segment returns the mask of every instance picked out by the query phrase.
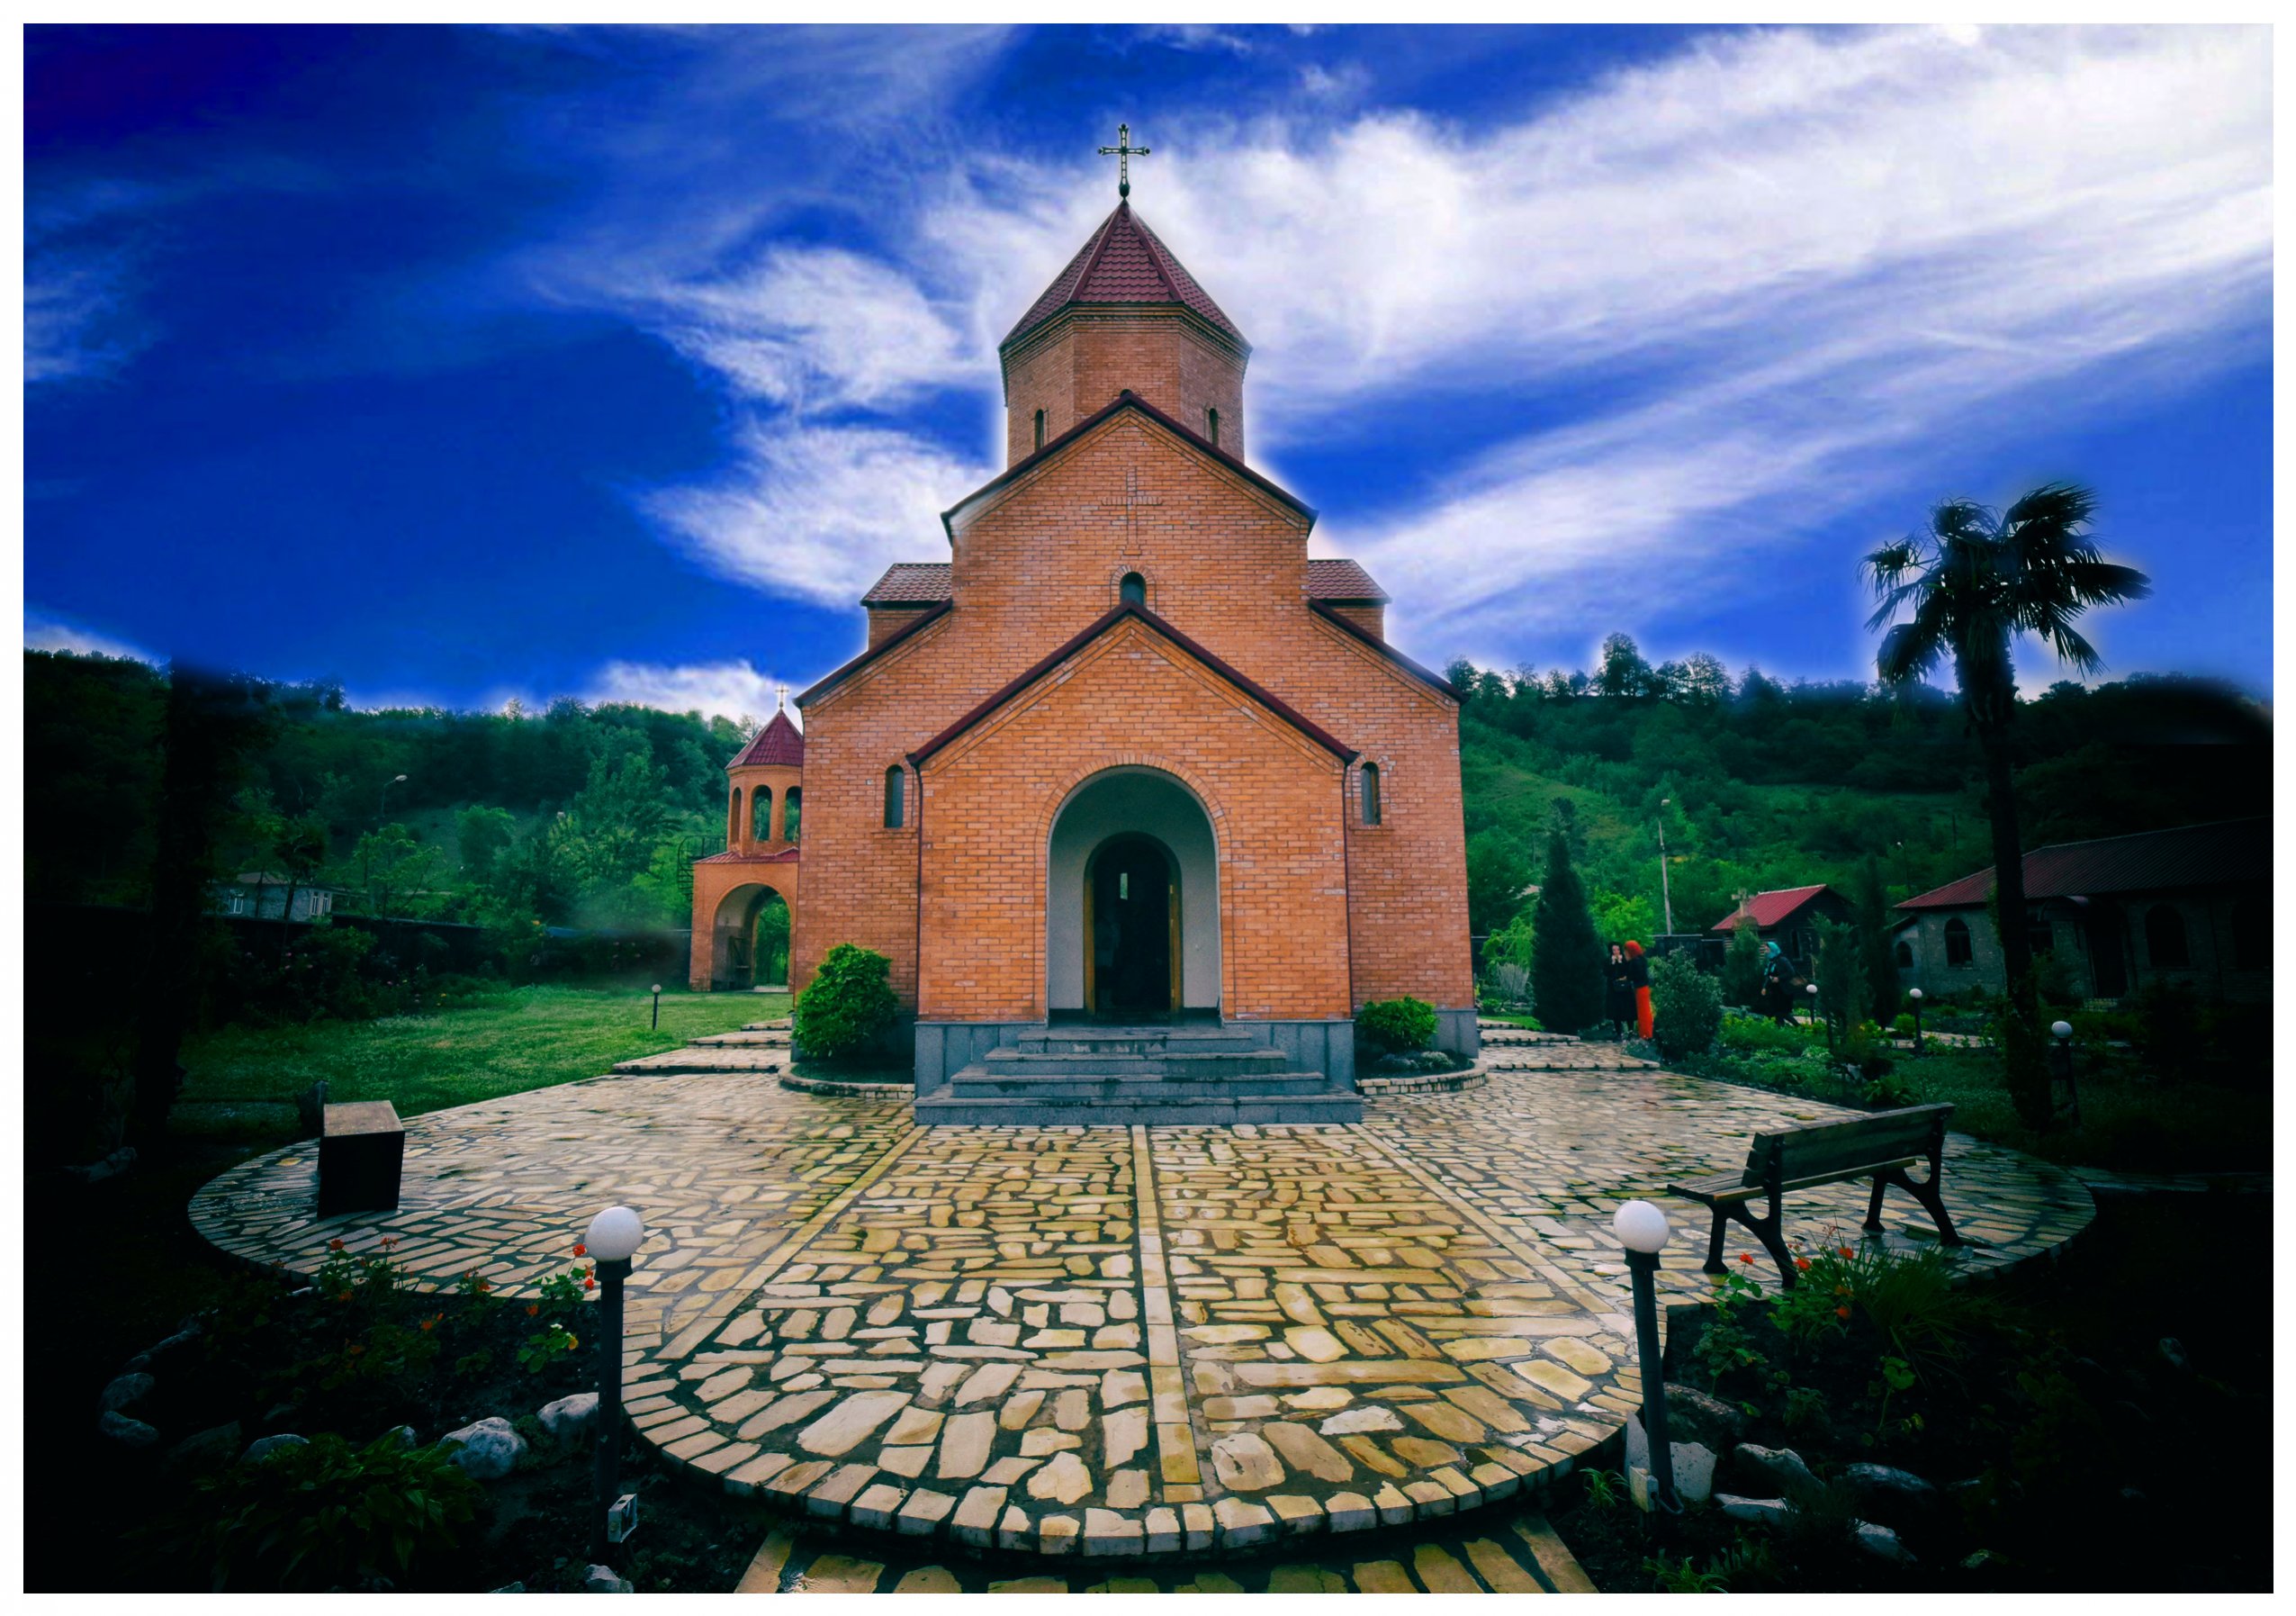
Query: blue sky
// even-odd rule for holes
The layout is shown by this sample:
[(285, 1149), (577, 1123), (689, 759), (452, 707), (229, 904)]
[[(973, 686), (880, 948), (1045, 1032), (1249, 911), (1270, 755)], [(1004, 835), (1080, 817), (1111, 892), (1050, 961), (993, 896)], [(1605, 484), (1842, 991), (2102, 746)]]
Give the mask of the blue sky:
[(1134, 202), (1256, 345), (1247, 391), (1253, 460), (1323, 512), (1315, 553), (1362, 558), (1393, 593), (1392, 636), (1426, 660), (1586, 666), (1605, 632), (1631, 631), (1653, 659), (1702, 649), (1785, 676), (1860, 677), (1871, 664), (1854, 558), (1950, 493), (1999, 501), (2052, 476), (2095, 485), (2108, 551), (2154, 573), (2157, 597), (2092, 624), (2112, 672), (2190, 669), (2271, 689), (2270, 40), (2264, 30), (629, 30), (32, 29), (26, 83), (26, 643), (132, 650), (344, 682), (355, 701), (488, 706), (567, 695), (757, 715), (859, 648), (859, 594), (887, 561), (946, 557), (936, 513), (999, 467), (995, 341), (1115, 201), (1104, 144), (1121, 118), (1155, 154), (1134, 166)]

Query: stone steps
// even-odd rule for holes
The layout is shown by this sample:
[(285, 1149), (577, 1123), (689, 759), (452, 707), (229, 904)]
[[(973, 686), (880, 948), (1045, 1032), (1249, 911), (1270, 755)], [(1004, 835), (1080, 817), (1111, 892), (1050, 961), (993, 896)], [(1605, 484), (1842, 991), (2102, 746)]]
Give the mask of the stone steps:
[(1201, 1052), (1191, 1051), (1080, 1053), (1035, 1052), (1016, 1047), (990, 1050), (977, 1064), (996, 1077), (1023, 1080), (1041, 1075), (1158, 1079), (1184, 1081), (1221, 1081), (1283, 1072), (1289, 1064), (1283, 1053), (1265, 1045), (1239, 1050)]
[(1159, 1101), (1178, 1104), (1220, 1100), (1227, 1095), (1247, 1092), (1264, 1097), (1303, 1095), (1319, 1097), (1330, 1092), (1330, 1082), (1322, 1072), (1283, 1070), (1279, 1057), (1275, 1069), (1238, 1076), (1164, 1076), (1152, 1071), (1125, 1075), (1046, 1071), (1019, 1077), (977, 1063), (954, 1073), (948, 1093), (961, 1097), (1031, 1098), (1041, 1101), (1089, 1100)]
[(1247, 1026), (1058, 1025), (1023, 1033), (1011, 1044), (988, 1051), (915, 1103), (920, 1123), (982, 1125), (1326, 1124), (1360, 1121), (1363, 1104), (1351, 1086), (1318, 1070), (1301, 1070), (1262, 1033)]
[(1355, 1095), (1240, 1092), (1177, 1099), (1128, 1097), (972, 1097), (949, 1090), (915, 1101), (916, 1120), (928, 1124), (1051, 1126), (1074, 1125), (1135, 1125), (1335, 1124), (1362, 1120), (1362, 1101)]

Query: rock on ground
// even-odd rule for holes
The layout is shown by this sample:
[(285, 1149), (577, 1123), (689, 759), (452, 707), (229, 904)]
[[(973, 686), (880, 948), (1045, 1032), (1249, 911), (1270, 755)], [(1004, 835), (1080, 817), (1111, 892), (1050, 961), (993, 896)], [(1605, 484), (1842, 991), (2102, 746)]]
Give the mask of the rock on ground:
[(584, 1583), (584, 1591), (592, 1593), (630, 1593), (635, 1592), (634, 1584), (618, 1576), (611, 1566), (592, 1564), (588, 1568)]
[(1862, 1521), (1854, 1523), (1852, 1534), (1859, 1546), (1875, 1557), (1893, 1563), (1910, 1563), (1916, 1557), (1904, 1546), (1895, 1530), (1884, 1525)]
[(560, 1398), (543, 1406), (537, 1413), (538, 1422), (556, 1440), (569, 1440), (580, 1436), (591, 1427), (598, 1413), (599, 1395), (594, 1392), (584, 1392)]
[(1938, 1503), (1939, 1495), (1936, 1486), (1919, 1476), (1899, 1468), (1871, 1463), (1855, 1463), (1843, 1468), (1841, 1479), (1867, 1507), (1911, 1512), (1925, 1510)]
[(1714, 1501), (1725, 1516), (1733, 1519), (1774, 1525), (1783, 1525), (1789, 1512), (1789, 1506), (1784, 1499), (1754, 1499), (1724, 1493), (1714, 1494)]
[(493, 1480), (509, 1474), (526, 1455), (528, 1447), (524, 1438), (518, 1435), (507, 1419), (494, 1415), (446, 1434), (440, 1441), (453, 1448), (448, 1458), (474, 1479)]
[(1696, 1441), (1718, 1453), (1727, 1452), (1742, 1436), (1746, 1422), (1742, 1411), (1717, 1397), (1697, 1388), (1668, 1382), (1665, 1390), (1670, 1440)]
[(308, 1439), (297, 1433), (278, 1433), (259, 1438), (248, 1445), (241, 1457), (242, 1463), (258, 1462), (273, 1453), (289, 1448), (308, 1445)]
[(384, 1435), (396, 1439), (397, 1447), (410, 1450), (419, 1445), (419, 1432), (410, 1424), (401, 1424), (392, 1428)]
[(240, 1454), (244, 1440), (242, 1428), (237, 1421), (187, 1436), (169, 1449), (162, 1460), (167, 1468), (198, 1475), (230, 1465)]
[(1753, 1444), (1741, 1443), (1733, 1450), (1733, 1458), (1742, 1469), (1749, 1469), (1789, 1494), (1803, 1490), (1816, 1492), (1823, 1487), (1796, 1450), (1788, 1449), (1772, 1449)]
[(107, 1384), (99, 1396), (99, 1412), (105, 1413), (125, 1410), (148, 1396), (157, 1385), (154, 1377), (149, 1374), (138, 1372), (121, 1375)]
[(159, 1440), (159, 1432), (152, 1426), (113, 1410), (107, 1410), (101, 1414), (98, 1424), (99, 1432), (104, 1437), (124, 1447), (134, 1449), (150, 1448)]

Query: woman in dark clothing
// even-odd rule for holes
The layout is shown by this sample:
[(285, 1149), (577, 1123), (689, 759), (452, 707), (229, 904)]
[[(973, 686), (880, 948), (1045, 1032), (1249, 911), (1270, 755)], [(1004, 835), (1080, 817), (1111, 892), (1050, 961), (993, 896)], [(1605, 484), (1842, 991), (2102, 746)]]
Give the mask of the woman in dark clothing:
[(1625, 1027), (1633, 1017), (1633, 995), (1626, 957), (1620, 943), (1613, 942), (1609, 946), (1605, 970), (1606, 982), (1606, 1019), (1614, 1025), (1614, 1037), (1624, 1038)]
[(1782, 1024), (1792, 1021), (1794, 1008), (1792, 987), (1793, 975), (1791, 963), (1778, 943), (1771, 941), (1765, 943), (1761, 985), (1762, 1008), (1773, 1020)]
[(1648, 962), (1638, 942), (1629, 940), (1624, 944), (1629, 993), (1637, 1036), (1645, 1042), (1652, 1037), (1653, 1016)]

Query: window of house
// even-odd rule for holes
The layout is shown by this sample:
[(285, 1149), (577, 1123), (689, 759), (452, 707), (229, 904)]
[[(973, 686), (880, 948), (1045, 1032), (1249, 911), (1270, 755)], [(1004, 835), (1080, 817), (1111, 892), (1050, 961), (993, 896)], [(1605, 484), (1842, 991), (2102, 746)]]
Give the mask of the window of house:
[(1373, 763), (1364, 763), (1361, 771), (1361, 808), (1363, 823), (1366, 826), (1376, 826), (1382, 823), (1381, 783), (1379, 767)]
[(1120, 583), (1120, 598), (1122, 604), (1132, 606), (1145, 606), (1145, 581), (1142, 574), (1133, 572), (1124, 575)]
[(1045, 410), (1040, 409), (1033, 413), (1033, 447), (1040, 450), (1045, 445), (1047, 419)]
[(2170, 904), (2156, 904), (2147, 911), (2145, 920), (2145, 931), (2147, 956), (2153, 968), (2183, 968), (2190, 965), (2190, 952), (2184, 920), (2180, 911)]
[(761, 842), (770, 839), (771, 795), (770, 790), (759, 790), (752, 793), (752, 839)]
[(1215, 446), (1220, 444), (1220, 416), (1217, 408), (1206, 408), (1207, 439)]
[(1899, 941), (1895, 944), (1894, 956), (1895, 964), (1900, 968), (1911, 969), (1914, 963), (1913, 952), (1909, 943), (1904, 941)]
[(898, 764), (887, 769), (885, 781), (884, 825), (886, 828), (903, 828), (905, 819), (905, 774)]
[(2271, 939), (2264, 906), (2255, 899), (2243, 899), (2235, 904), (2231, 918), (2235, 968), (2241, 970), (2262, 970), (2269, 968), (2271, 961)]
[(1948, 966), (1969, 965), (1974, 961), (1970, 931), (1967, 922), (1957, 916), (1948, 920), (1943, 929), (1946, 960)]
[(739, 841), (742, 819), (743, 790), (737, 786), (733, 791), (730, 803), (727, 838), (729, 844)]
[(786, 794), (784, 803), (784, 835), (786, 840), (794, 843), (799, 839), (801, 790), (797, 787), (790, 787)]

